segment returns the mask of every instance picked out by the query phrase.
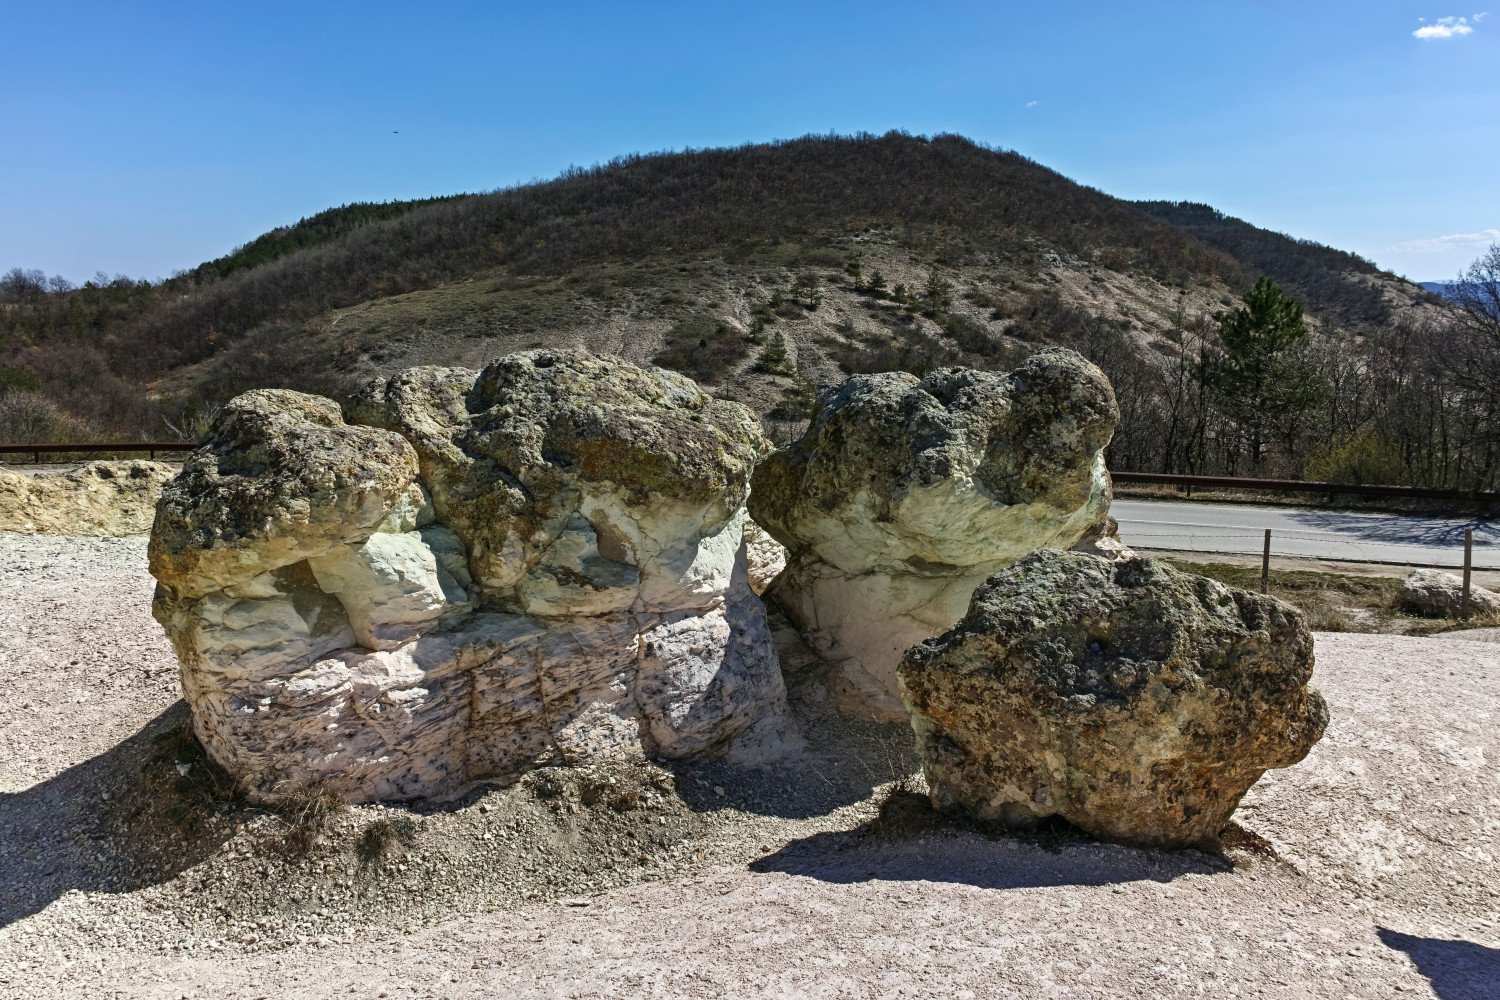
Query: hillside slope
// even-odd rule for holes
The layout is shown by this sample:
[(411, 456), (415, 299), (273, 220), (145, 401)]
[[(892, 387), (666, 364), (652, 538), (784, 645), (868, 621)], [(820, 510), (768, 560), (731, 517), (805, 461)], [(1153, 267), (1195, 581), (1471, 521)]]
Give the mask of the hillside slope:
[(1306, 300), (1315, 328), (1331, 336), (1358, 333), (1430, 300), (1426, 293), (1348, 254), (1256, 229), (1204, 206), (1125, 202), (1075, 183), (1017, 153), (992, 150), (955, 136), (889, 135), (814, 138), (733, 148), (629, 157), (542, 183), (486, 194), (334, 209), (270, 233), (190, 273), (144, 289), (87, 288), (0, 312), (0, 337), (68, 418), (99, 433), (160, 433), (163, 419), (190, 432), (195, 416), (250, 386), (279, 385), (341, 395), (369, 376), (416, 363), (478, 364), (513, 349), (567, 343), (671, 365), (748, 404), (786, 432), (806, 414), (814, 391), (853, 372), (954, 363), (1006, 368), (1042, 344), (1063, 343), (1085, 350), (1126, 390), (1174, 357), (1180, 364), (1225, 308), (1262, 273), (1271, 273)]

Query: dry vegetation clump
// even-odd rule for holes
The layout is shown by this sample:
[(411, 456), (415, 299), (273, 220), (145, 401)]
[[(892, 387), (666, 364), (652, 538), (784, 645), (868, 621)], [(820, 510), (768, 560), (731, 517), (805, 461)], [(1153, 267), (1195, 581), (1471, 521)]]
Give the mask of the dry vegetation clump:
[(281, 824), (281, 845), (287, 854), (293, 856), (309, 855), (328, 846), (328, 841), (337, 820), (349, 811), (347, 805), (333, 796), (316, 790), (298, 790), (284, 799), (276, 806), (275, 813)]
[(1453, 616), (1437, 619), (1423, 619), (1414, 623), (1406, 630), (1407, 634), (1423, 636), (1463, 630), (1483, 628), (1500, 628), (1500, 612), (1492, 612), (1466, 617)]
[(1263, 836), (1247, 829), (1237, 822), (1231, 821), (1219, 835), (1219, 848), (1236, 868), (1245, 868), (1251, 858), (1260, 858), (1276, 862), (1282, 865), (1286, 864), (1277, 852), (1273, 844)]
[[(1270, 593), (1299, 608), (1308, 618), (1309, 627), (1317, 631), (1354, 631), (1361, 632), (1410, 631), (1401, 627), (1405, 622), (1401, 614), (1401, 580), (1393, 577), (1359, 576), (1313, 571), (1272, 569), (1269, 577)], [(1183, 571), (1209, 577), (1232, 587), (1258, 592), (1260, 588), (1260, 571), (1257, 567), (1167, 560)]]
[(366, 825), (361, 831), (354, 849), (362, 864), (371, 867), (381, 867), (404, 857), (418, 835), (418, 825), (410, 816), (398, 815), (382, 815)]
[(243, 801), (233, 778), (209, 756), (194, 733), (191, 717), (184, 711), (180, 720), (155, 738), (141, 768), (141, 789), (133, 798), (134, 818), (141, 818), (146, 809), (152, 810), (184, 838), (195, 839), (208, 833), (216, 820), (240, 808)]
[(946, 819), (933, 808), (925, 791), (920, 790), (916, 781), (908, 777), (891, 783), (879, 798), (876, 815), (866, 826), (864, 831), (867, 835), (886, 840), (908, 840), (943, 826)]

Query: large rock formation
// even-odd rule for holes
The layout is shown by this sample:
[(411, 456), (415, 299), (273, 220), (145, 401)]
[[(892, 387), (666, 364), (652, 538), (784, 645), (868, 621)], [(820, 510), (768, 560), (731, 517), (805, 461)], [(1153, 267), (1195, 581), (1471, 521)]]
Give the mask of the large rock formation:
[(1157, 847), (1214, 842), (1244, 793), (1267, 770), (1300, 762), (1324, 731), (1328, 716), (1322, 697), (1308, 685), (1313, 668), (1313, 639), (1299, 611), (1274, 598), (1243, 592), (1142, 557), (1116, 563), (1081, 553), (1037, 552), (994, 577), (976, 592), (969, 612), (953, 630), (911, 649), (899, 673), (934, 805), (1023, 829), (1048, 816), (1058, 816), (1097, 836)]
[(32, 534), (112, 536), (142, 533), (149, 531), (161, 489), (179, 470), (174, 464), (139, 461), (94, 461), (75, 469), (59, 471), (45, 470), (29, 474), (0, 468), (0, 530)]
[(754, 519), (789, 550), (787, 566), (769, 592), (786, 610), (819, 654), (838, 665), (845, 701), (881, 717), (903, 718), (895, 672), (905, 649), (948, 628), (961, 617), (975, 588), (993, 573), (1037, 548), (1069, 548), (1106, 516), (1111, 494), (1102, 454), (1118, 421), (1118, 408), (1105, 375), (1073, 351), (1051, 350), (1035, 355), (1008, 375), (947, 368), (921, 378), (899, 372), (855, 376), (823, 395), (805, 436), (767, 459), (756, 472), (750, 504)]
[(546, 762), (577, 762), (644, 753), (672, 758), (724, 748), (745, 756), (773, 753), (784, 732), (782, 684), (760, 602), (749, 589), (742, 543), (743, 508), (753, 464), (768, 447), (748, 410), (707, 396), (684, 377), (577, 352), (535, 351), (502, 358), (481, 372), (423, 367), (372, 384), (350, 410), (350, 424), (329, 400), (276, 389), (246, 393), (223, 409), (206, 441), (164, 493), (150, 541), (150, 564), (159, 584), (154, 611), (174, 642), (198, 733), (210, 752), (260, 800), (312, 787), (351, 801), (442, 796)]

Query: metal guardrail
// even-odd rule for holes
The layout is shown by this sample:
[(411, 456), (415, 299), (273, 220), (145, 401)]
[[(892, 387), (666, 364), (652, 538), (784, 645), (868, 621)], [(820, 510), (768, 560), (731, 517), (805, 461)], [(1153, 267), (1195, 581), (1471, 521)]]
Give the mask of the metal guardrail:
[(42, 461), (42, 456), (49, 454), (83, 454), (147, 452), (153, 460), (158, 452), (186, 452), (198, 447), (195, 442), (172, 441), (168, 442), (101, 442), (0, 444), (0, 454), (32, 454), (39, 465)]
[(1330, 495), (1335, 494), (1490, 503), (1500, 502), (1500, 492), (1399, 486), (1374, 484), (1366, 485), (1320, 482), (1128, 472), (1110, 472), (1114, 482), (1121, 484), (1154, 484), (1203, 489), (1231, 489), (1255, 492), (1280, 492)]
[[(1365, 485), (1285, 480), (1112, 471), (1113, 482), (1124, 484), (1156, 484), (1192, 488), (1315, 494), (1334, 494), (1493, 503), (1500, 503), (1500, 492), (1399, 486), (1374, 484)], [(39, 464), (44, 454), (71, 454), (145, 452), (154, 457), (159, 452), (187, 452), (197, 447), (196, 442), (172, 441), (168, 442), (96, 442), (0, 444), (0, 454), (32, 454)]]

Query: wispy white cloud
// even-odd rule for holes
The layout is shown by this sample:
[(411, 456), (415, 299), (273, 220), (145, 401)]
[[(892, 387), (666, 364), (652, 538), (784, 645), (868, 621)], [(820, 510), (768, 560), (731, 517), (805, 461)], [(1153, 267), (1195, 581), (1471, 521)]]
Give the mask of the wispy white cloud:
[[(1414, 37), (1425, 41), (1449, 39), (1473, 34), (1474, 29), (1468, 18), (1460, 16), (1447, 16), (1435, 19), (1432, 23), (1425, 23), (1425, 19), (1419, 19), (1424, 24), (1413, 32)], [(1474, 15), (1475, 23), (1483, 19), (1486, 13)]]
[(1472, 20), (1475, 25), (1487, 17), (1489, 12), (1482, 12), (1476, 13), (1472, 16)]
[(1041, 102), (1038, 100), (1032, 100), (1027, 102), (1023, 107), (1028, 110), (1034, 109), (1040, 106)]
[(1491, 228), (1476, 232), (1451, 234), (1428, 238), (1411, 240), (1393, 246), (1389, 249), (1396, 252), (1413, 253), (1434, 253), (1469, 247), (1483, 247), (1500, 241), (1500, 229)]

